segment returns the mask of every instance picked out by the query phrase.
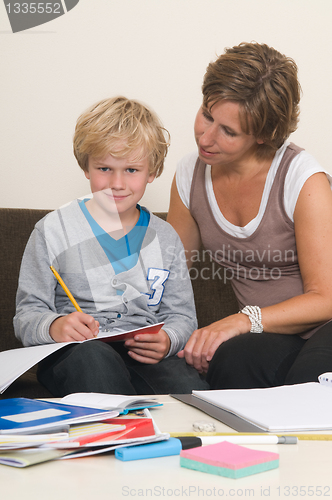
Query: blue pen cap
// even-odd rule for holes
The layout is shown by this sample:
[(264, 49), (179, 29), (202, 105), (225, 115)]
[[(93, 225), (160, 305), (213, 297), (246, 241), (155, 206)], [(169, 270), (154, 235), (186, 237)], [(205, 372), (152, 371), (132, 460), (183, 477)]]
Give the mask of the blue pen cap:
[(167, 439), (169, 440), (159, 442), (139, 445), (117, 448), (115, 451), (115, 457), (120, 460), (125, 461), (144, 459), (175, 455), (179, 455), (182, 448), (181, 443), (178, 439), (174, 438)]

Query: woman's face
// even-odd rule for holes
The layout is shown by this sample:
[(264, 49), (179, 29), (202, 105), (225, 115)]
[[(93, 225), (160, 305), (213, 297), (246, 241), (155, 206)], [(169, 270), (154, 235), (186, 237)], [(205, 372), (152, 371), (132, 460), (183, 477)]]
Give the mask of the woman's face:
[(199, 152), (200, 159), (211, 166), (226, 165), (238, 165), (255, 156), (258, 144), (263, 142), (258, 140), (251, 134), (246, 134), (242, 131), (239, 112), (239, 104), (232, 101), (225, 100), (215, 103), (210, 110), (202, 106), (199, 110), (194, 124), (195, 137)]

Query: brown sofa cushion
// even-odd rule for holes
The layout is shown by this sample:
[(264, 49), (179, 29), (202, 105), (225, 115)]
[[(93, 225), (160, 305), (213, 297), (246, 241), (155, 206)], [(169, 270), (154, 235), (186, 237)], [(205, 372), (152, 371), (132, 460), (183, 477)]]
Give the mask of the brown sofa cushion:
[[(49, 210), (19, 209), (4, 208), (0, 208), (0, 288), (1, 292), (0, 297), (0, 351), (1, 351), (23, 346), (16, 338), (14, 334), (13, 323), (13, 317), (15, 313), (15, 301), (20, 265), (25, 246), (36, 222), (49, 212)], [(50, 397), (51, 395), (45, 388), (38, 383), (36, 376), (36, 367), (34, 367), (18, 379), (0, 396), (1, 398), (20, 397)]]
[(21, 343), (15, 338), (13, 327), (13, 317), (15, 313), (15, 301), (20, 265), (25, 246), (36, 222), (50, 211), (45, 210), (1, 208), (0, 211), (0, 286), (1, 293), (0, 302), (0, 351), (11, 349), (15, 347), (22, 347)]

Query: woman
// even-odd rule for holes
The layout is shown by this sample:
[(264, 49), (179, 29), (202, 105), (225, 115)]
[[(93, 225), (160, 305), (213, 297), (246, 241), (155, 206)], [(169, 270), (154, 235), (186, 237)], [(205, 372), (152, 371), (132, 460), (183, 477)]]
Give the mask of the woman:
[(266, 45), (246, 43), (229, 49), (207, 68), (203, 84), (203, 103), (197, 114), (194, 127), (198, 153), (187, 156), (181, 161), (173, 182), (168, 220), (180, 235), (188, 256), (196, 254), (202, 244), (232, 277), (232, 285), (239, 303), (240, 313), (229, 316), (194, 332), (180, 355), (200, 372), (205, 374), (212, 389), (265, 387), (313, 381), (323, 372), (332, 371), (332, 316), (332, 196), (329, 176), (307, 152), (285, 141), (298, 125), (300, 87), (297, 77), (297, 67), (294, 61)]

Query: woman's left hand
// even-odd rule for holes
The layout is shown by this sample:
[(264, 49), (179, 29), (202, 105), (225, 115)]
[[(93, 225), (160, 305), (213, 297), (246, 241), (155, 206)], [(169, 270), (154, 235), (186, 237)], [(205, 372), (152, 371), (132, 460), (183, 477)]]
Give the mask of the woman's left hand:
[(179, 358), (185, 358), (187, 363), (195, 367), (199, 373), (206, 373), (209, 367), (209, 363), (218, 347), (224, 342), (233, 337), (250, 331), (251, 325), (249, 318), (243, 314), (234, 314), (200, 329), (194, 331), (183, 350), (178, 353)]
[(128, 354), (134, 359), (142, 363), (151, 364), (155, 364), (162, 360), (167, 354), (170, 348), (170, 339), (164, 330), (160, 329), (158, 333), (154, 334), (138, 334), (132, 339), (127, 340), (124, 345), (128, 350)]

